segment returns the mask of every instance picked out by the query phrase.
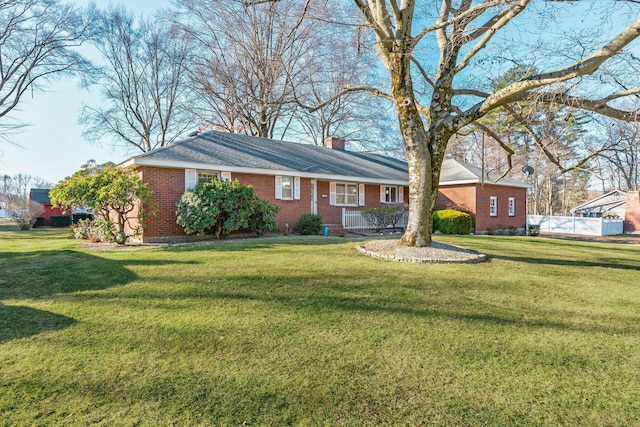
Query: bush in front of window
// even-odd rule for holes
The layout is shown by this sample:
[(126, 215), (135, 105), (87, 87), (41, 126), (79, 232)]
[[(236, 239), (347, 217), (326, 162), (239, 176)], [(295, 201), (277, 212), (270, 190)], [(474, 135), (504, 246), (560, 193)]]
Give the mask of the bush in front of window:
[(322, 229), (322, 218), (320, 215), (312, 214), (303, 214), (299, 219), (297, 223), (296, 227), (300, 235), (317, 235)]
[(396, 216), (397, 209), (393, 207), (378, 207), (376, 208), (369, 208), (362, 211), (362, 216), (371, 228), (378, 232), (382, 231), (382, 230), (387, 228), (387, 226), (392, 225), (395, 214)]
[(257, 234), (257, 236), (261, 236), (267, 232), (273, 232), (277, 230), (278, 226), (276, 215), (280, 210), (280, 206), (271, 204), (268, 200), (255, 196), (253, 197), (253, 213), (250, 217), (249, 222), (249, 229)]
[(446, 234), (458, 234), (463, 235), (470, 234), (472, 229), (472, 217), (467, 213), (449, 209), (434, 211), (433, 220), (434, 229)]
[(275, 231), (277, 227), (275, 216), (280, 208), (257, 196), (254, 191), (253, 187), (241, 185), (237, 180), (231, 182), (217, 180), (200, 182), (193, 188), (183, 194), (177, 205), (177, 223), (184, 228), (186, 234), (212, 235), (216, 238), (227, 237), (231, 232), (241, 229), (250, 230), (260, 235), (268, 231)]

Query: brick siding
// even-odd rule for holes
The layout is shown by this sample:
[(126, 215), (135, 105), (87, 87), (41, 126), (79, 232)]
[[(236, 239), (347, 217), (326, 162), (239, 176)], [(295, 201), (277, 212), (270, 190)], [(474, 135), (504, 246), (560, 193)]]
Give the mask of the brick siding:
[(624, 232), (640, 233), (640, 193), (637, 191), (628, 191), (626, 197), (625, 218), (623, 228)]
[[(484, 183), (486, 184), (444, 185), (440, 187), (436, 206), (443, 207), (452, 204), (462, 206), (467, 208), (472, 217), (474, 226), (474, 233), (484, 233), (489, 227), (494, 229), (510, 227), (525, 228), (526, 224), (526, 188), (510, 187)], [(490, 199), (493, 196), (497, 197), (497, 216), (490, 216)], [(509, 197), (515, 197), (515, 216), (509, 216), (509, 208), (508, 203)]]
[[(483, 232), (488, 228), (515, 226), (519, 228), (525, 228), (526, 202), (526, 189), (487, 184), (483, 185), (472, 185), (441, 186), (437, 204), (451, 203), (466, 206), (471, 212), (477, 232)], [(137, 170), (144, 181), (148, 183), (153, 194), (151, 206), (144, 206), (147, 214), (144, 224), (143, 241), (155, 241), (169, 238), (185, 236), (183, 229), (176, 222), (176, 204), (184, 192), (185, 184), (185, 169), (141, 166)], [(275, 176), (240, 173), (232, 173), (231, 178), (236, 179), (243, 185), (251, 185), (258, 196), (266, 199), (271, 203), (279, 205), (282, 209), (277, 215), (280, 231), (284, 231), (287, 224), (289, 230), (293, 230), (298, 220), (301, 216), (312, 212), (311, 197), (311, 178), (300, 178), (300, 200), (275, 200)], [(338, 225), (342, 223), (342, 206), (330, 206), (330, 182), (317, 180), (317, 209), (325, 224)], [(359, 209), (384, 206), (380, 201), (380, 185), (365, 184), (365, 206), (346, 207), (350, 209)], [(489, 217), (489, 196), (498, 196), (498, 217)], [(508, 217), (508, 197), (516, 197), (516, 217)], [(407, 203), (409, 194), (408, 187), (404, 187), (404, 202)]]

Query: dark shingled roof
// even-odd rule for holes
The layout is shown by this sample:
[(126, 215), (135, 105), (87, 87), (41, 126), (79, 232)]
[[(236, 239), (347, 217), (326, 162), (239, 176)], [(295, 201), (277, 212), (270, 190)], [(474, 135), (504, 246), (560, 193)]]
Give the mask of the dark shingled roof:
[(31, 189), (30, 192), (30, 198), (34, 201), (43, 204), (51, 204), (49, 196), (50, 189)]
[[(160, 162), (178, 162), (195, 164), (249, 168), (287, 172), (312, 173), (379, 180), (380, 182), (397, 181), (408, 182), (408, 167), (406, 161), (380, 155), (339, 150), (314, 145), (267, 139), (245, 135), (214, 131), (210, 131), (134, 157), (134, 161), (139, 159), (152, 164), (156, 160)], [(479, 168), (451, 159), (446, 159), (443, 165), (440, 182), (482, 182), (482, 174)], [(504, 178), (498, 184), (524, 187), (528, 185), (514, 179)], [(485, 176), (484, 182), (493, 183), (492, 177)]]
[(164, 160), (227, 166), (248, 167), (281, 171), (290, 171), (337, 175), (388, 180), (407, 180), (408, 169), (405, 161), (377, 155), (330, 149), (326, 147), (260, 138), (251, 136), (212, 131), (136, 156), (135, 159)]
[[(484, 180), (482, 177), (482, 169), (472, 165), (452, 159), (445, 159), (443, 165), (440, 178), (440, 183), (463, 181), (468, 182), (483, 182), (487, 184), (497, 183), (494, 181), (498, 178), (485, 172)], [(528, 187), (529, 186), (521, 181), (507, 177), (503, 177), (497, 184), (512, 186)]]

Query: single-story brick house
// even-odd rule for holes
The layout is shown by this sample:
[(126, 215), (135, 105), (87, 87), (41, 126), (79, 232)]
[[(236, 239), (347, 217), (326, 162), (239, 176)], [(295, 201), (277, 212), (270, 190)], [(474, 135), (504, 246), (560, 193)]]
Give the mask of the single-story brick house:
[(51, 222), (51, 217), (56, 216), (66, 216), (71, 217), (71, 213), (63, 213), (60, 208), (53, 208), (50, 199), (49, 195), (50, 189), (34, 189), (36, 188), (30, 190), (29, 198), (34, 201), (41, 204), (44, 208), (44, 212), (39, 216), (44, 219), (44, 223), (42, 225), (48, 226), (52, 225)]
[[(374, 154), (345, 151), (345, 140), (341, 138), (327, 138), (326, 147), (213, 131), (196, 135), (184, 140), (131, 158), (122, 163), (121, 167), (133, 167), (152, 190), (155, 213), (144, 221), (142, 241), (159, 241), (184, 235), (182, 228), (176, 224), (176, 203), (184, 192), (203, 179), (236, 179), (244, 185), (252, 185), (258, 195), (281, 207), (277, 219), (282, 230), (287, 225), (292, 229), (302, 214), (313, 213), (321, 215), (324, 223), (334, 228), (342, 228), (343, 207), (355, 210), (407, 202), (408, 198), (408, 167), (405, 161)], [(496, 184), (477, 176), (478, 169), (452, 160), (445, 160), (441, 181), (441, 201), (465, 206), (473, 216), (477, 231), (481, 232), (491, 225), (512, 226), (524, 229), (526, 221), (526, 193), (528, 185), (519, 181), (505, 179)]]

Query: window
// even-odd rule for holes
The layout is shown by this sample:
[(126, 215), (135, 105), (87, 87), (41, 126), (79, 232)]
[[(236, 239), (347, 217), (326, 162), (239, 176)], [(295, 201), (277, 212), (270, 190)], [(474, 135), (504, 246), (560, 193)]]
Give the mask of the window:
[(495, 196), (491, 196), (490, 199), (489, 212), (490, 216), (497, 216), (497, 197)]
[(300, 200), (300, 177), (282, 176), (275, 176), (275, 198), (279, 200)]
[(516, 209), (515, 204), (515, 197), (509, 197), (508, 202), (509, 202), (508, 209), (508, 215), (511, 216), (515, 216)]
[(198, 182), (207, 182), (215, 180), (217, 180), (219, 176), (218, 172), (202, 170), (198, 170), (197, 172)]
[(380, 185), (380, 203), (402, 203), (404, 194), (404, 188), (402, 187)]
[(207, 170), (185, 169), (185, 192), (196, 186), (197, 182), (206, 182), (214, 180), (220, 180), (231, 181), (231, 172), (223, 172)]
[(357, 205), (357, 184), (340, 183), (336, 183), (336, 205)]
[(330, 182), (330, 205), (339, 206), (364, 206), (365, 202), (365, 184)]
[(293, 199), (293, 181), (292, 177), (282, 177), (281, 186), (281, 198), (284, 199)]

